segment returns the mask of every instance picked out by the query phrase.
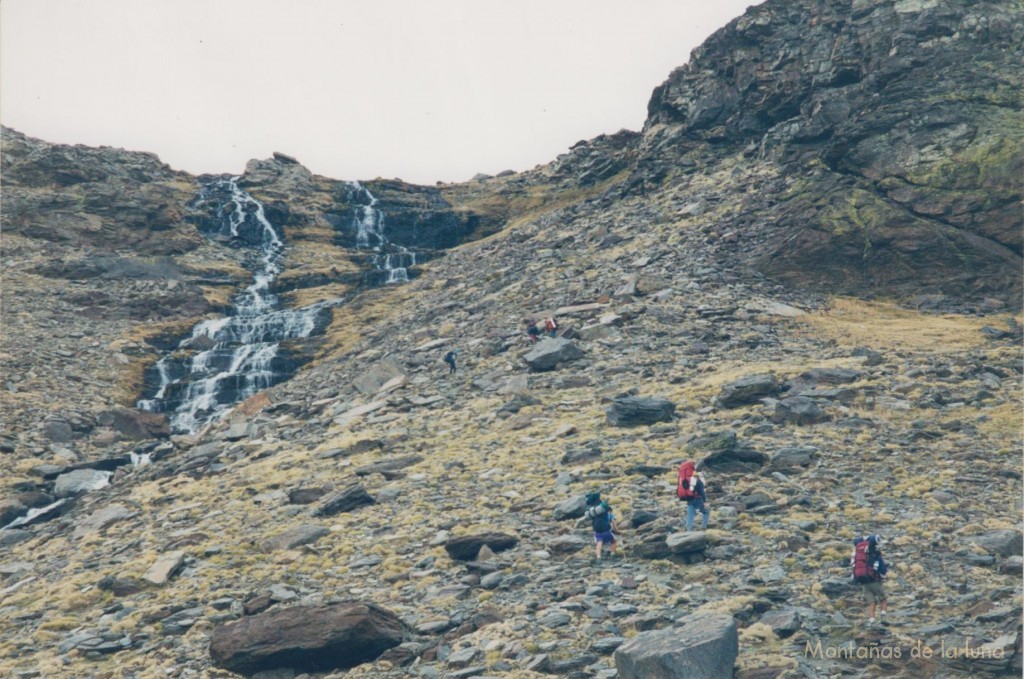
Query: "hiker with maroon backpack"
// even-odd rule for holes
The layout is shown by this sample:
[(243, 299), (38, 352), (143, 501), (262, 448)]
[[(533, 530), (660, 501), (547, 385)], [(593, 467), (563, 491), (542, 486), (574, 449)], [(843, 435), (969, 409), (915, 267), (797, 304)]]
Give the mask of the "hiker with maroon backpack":
[(702, 473), (696, 472), (694, 461), (686, 460), (680, 465), (677, 484), (677, 497), (687, 502), (686, 530), (689, 532), (693, 531), (694, 518), (698, 510), (702, 515), (702, 530), (707, 530), (709, 519), (709, 511), (707, 503), (705, 479)]
[(883, 581), (888, 572), (888, 568), (881, 554), (881, 538), (878, 534), (854, 538), (854, 552), (851, 558), (852, 573), (854, 581), (860, 585), (868, 606), (869, 623), (875, 623), (876, 604), (880, 614), (883, 618), (887, 613), (887, 597), (883, 587)]

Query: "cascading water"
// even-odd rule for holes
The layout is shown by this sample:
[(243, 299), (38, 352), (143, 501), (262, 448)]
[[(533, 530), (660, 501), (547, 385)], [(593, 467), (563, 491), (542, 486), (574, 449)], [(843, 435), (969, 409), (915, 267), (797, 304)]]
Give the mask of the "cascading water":
[(348, 183), (355, 200), (366, 203), (356, 207), (353, 219), (356, 232), (356, 248), (361, 249), (373, 249), (375, 253), (371, 264), (375, 270), (382, 273), (382, 278), (385, 285), (409, 282), (408, 270), (417, 264), (417, 254), (404, 246), (391, 243), (386, 237), (384, 231), (384, 213), (377, 208), (378, 199), (365, 187), (357, 181)]
[(282, 236), (266, 217), (263, 205), (237, 186), (238, 177), (216, 179), (204, 187), (196, 204), (212, 204), (218, 207), (214, 227), (222, 234), (254, 246), (257, 253), (253, 266), (253, 282), (233, 300), (234, 308), (231, 316), (203, 321), (195, 326), (190, 337), (180, 343), (177, 350), (156, 363), (149, 376), (153, 396), (136, 402), (139, 409), (168, 413), (172, 431), (192, 433), (236, 403), (287, 378), (294, 369), (292, 362), (281, 350), (281, 341), (308, 337), (329, 323), (329, 308), (341, 301), (334, 300), (292, 310), (278, 309), (279, 301), (270, 291), (270, 285), (281, 271), (284, 251)]

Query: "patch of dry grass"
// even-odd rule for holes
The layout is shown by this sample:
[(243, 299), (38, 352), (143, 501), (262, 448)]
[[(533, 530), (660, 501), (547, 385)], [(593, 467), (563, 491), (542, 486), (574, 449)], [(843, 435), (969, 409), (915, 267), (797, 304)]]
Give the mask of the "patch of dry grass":
[(986, 345), (988, 341), (980, 330), (986, 325), (1003, 325), (1006, 319), (981, 318), (968, 316), (928, 314), (883, 302), (872, 302), (850, 298), (833, 298), (827, 311), (802, 316), (798, 323), (806, 326), (808, 335), (834, 340), (841, 347), (864, 346), (883, 351), (908, 351), (940, 354), (974, 349)]

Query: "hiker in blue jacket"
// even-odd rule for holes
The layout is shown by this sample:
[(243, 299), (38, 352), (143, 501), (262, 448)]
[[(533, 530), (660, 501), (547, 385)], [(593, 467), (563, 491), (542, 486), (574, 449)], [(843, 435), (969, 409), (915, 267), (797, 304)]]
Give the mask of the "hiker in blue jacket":
[(595, 545), (595, 559), (601, 559), (603, 545), (608, 545), (610, 555), (615, 555), (618, 545), (615, 533), (617, 528), (611, 506), (608, 502), (601, 499), (600, 492), (594, 492), (587, 495), (586, 500), (587, 509), (584, 516), (591, 520), (594, 533)]
[(453, 349), (446, 353), (443, 360), (449, 365), (449, 374), (454, 374), (456, 371), (456, 357), (459, 352), (458, 349)]

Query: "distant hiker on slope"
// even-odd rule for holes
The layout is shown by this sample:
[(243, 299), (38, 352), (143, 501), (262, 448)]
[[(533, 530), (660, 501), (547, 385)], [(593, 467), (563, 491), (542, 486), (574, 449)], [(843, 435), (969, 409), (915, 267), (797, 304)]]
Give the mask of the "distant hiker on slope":
[(685, 500), (687, 504), (686, 531), (693, 531), (694, 518), (698, 510), (702, 515), (702, 530), (706, 530), (709, 522), (709, 511), (707, 503), (705, 478), (702, 473), (695, 472), (695, 463), (691, 460), (686, 460), (680, 466), (678, 474), (677, 491), (677, 497), (681, 500)]
[(534, 320), (524, 318), (525, 330), (530, 342), (535, 344), (538, 340), (540, 335), (540, 330)]
[(444, 356), (444, 362), (448, 364), (449, 368), (449, 374), (454, 374), (456, 371), (456, 357), (459, 352), (459, 349), (454, 349), (447, 352)]
[(608, 502), (601, 499), (600, 492), (594, 492), (587, 495), (586, 500), (587, 509), (584, 516), (591, 520), (595, 543), (595, 558), (600, 560), (604, 544), (609, 546), (609, 555), (615, 555), (618, 544), (614, 532), (618, 530), (611, 507)]
[(547, 335), (552, 338), (556, 338), (557, 325), (553, 317), (548, 317), (544, 322), (544, 330)]
[(888, 567), (881, 554), (881, 538), (878, 534), (854, 538), (854, 551), (850, 561), (854, 581), (859, 584), (868, 605), (869, 624), (875, 622), (876, 605), (878, 606), (880, 615), (884, 617), (887, 613), (887, 598), (883, 585), (883, 581), (888, 572)]

